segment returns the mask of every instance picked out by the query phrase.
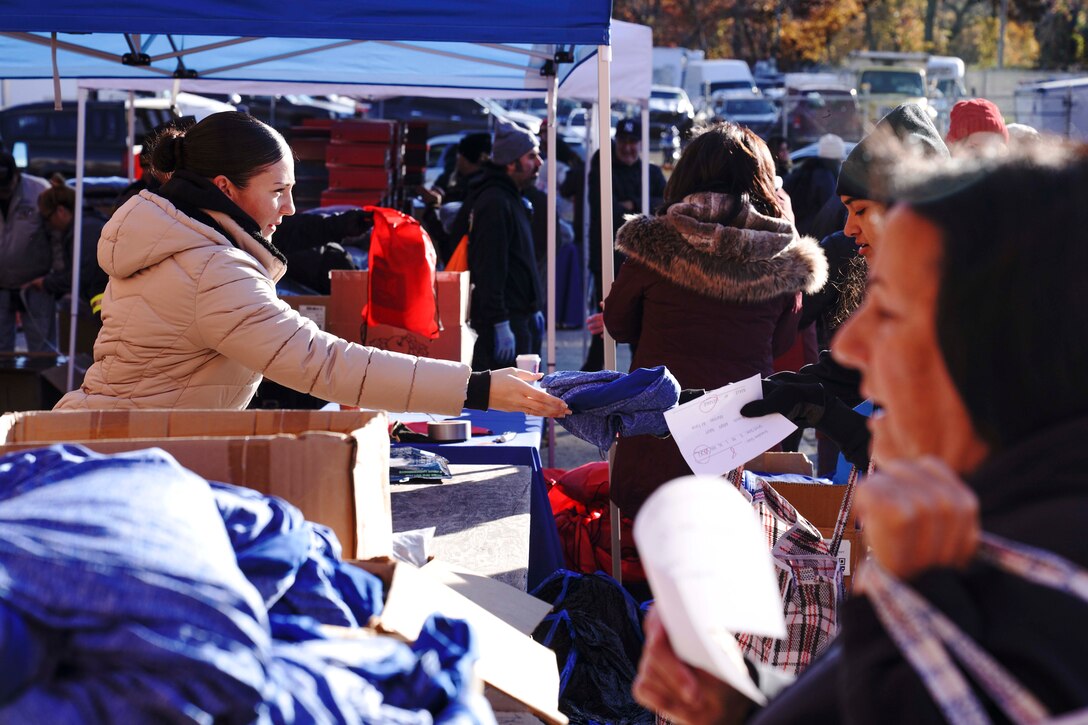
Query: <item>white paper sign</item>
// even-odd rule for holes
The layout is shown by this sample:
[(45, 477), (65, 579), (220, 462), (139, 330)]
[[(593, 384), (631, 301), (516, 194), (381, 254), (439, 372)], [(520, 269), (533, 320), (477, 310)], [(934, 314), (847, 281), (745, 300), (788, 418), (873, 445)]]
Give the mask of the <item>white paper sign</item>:
[(733, 632), (743, 632), (779, 638), (786, 634), (781, 597), (772, 559), (765, 536), (749, 501), (736, 489), (721, 477), (690, 476), (671, 481), (654, 492), (640, 509), (634, 524), (634, 537), (638, 543), (641, 560), (655, 598), (655, 604), (676, 655), (685, 662), (709, 672), (761, 705), (766, 701), (749, 676)]
[(710, 391), (703, 396), (665, 412), (664, 417), (671, 434), (693, 473), (720, 476), (766, 451), (798, 428), (785, 417), (776, 413), (756, 418), (746, 418), (740, 414), (740, 408), (750, 401), (762, 399), (761, 379), (758, 374), (750, 378)]

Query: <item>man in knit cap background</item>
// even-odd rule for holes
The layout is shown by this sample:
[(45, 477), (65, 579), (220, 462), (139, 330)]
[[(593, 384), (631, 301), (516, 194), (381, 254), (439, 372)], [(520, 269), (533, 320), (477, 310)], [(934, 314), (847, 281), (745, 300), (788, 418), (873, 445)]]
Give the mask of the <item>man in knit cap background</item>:
[(544, 324), (540, 278), (537, 271), (532, 233), (532, 207), (522, 195), (523, 190), (533, 185), (541, 169), (538, 140), (531, 132), (513, 123), (499, 121), (494, 132), (490, 159), (484, 163), (483, 170), (472, 182), (466, 204), (470, 205), (468, 255), (473, 290), (470, 311), (470, 321), (478, 336), (473, 355), (473, 369), (479, 371), (512, 365), (519, 354), (539, 354)]
[(949, 130), (945, 140), (953, 155), (983, 155), (995, 153), (1003, 153), (1008, 149), (1009, 133), (1000, 111), (991, 101), (981, 98), (957, 102), (951, 110)]

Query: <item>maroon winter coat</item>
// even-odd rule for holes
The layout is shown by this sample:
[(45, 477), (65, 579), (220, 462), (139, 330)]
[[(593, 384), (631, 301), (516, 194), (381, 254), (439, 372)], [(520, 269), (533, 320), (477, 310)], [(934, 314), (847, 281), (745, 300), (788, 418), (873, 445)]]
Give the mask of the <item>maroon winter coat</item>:
[[(796, 338), (801, 293), (817, 291), (826, 281), (827, 262), (815, 240), (798, 237), (790, 222), (763, 216), (749, 205), (734, 217), (732, 196), (708, 193), (689, 196), (683, 203), (672, 206), (664, 217), (637, 217), (623, 226), (617, 236), (617, 246), (628, 255), (605, 301), (604, 318), (609, 333), (619, 342), (637, 343), (631, 369), (665, 365), (684, 388), (712, 389), (758, 374), (764, 377), (773, 373), (773, 359), (789, 349)], [(634, 516), (646, 497), (661, 484), (691, 472), (671, 437), (637, 436), (619, 440), (612, 472), (611, 496), (626, 516)]]

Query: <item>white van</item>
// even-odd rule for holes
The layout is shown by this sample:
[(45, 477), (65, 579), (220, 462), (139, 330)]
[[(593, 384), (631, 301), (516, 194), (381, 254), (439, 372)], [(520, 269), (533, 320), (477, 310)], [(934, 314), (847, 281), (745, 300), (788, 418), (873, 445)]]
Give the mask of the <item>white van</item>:
[(718, 96), (738, 94), (758, 95), (759, 91), (748, 63), (738, 59), (714, 59), (689, 62), (684, 79), (684, 89), (697, 108), (705, 110), (712, 95)]

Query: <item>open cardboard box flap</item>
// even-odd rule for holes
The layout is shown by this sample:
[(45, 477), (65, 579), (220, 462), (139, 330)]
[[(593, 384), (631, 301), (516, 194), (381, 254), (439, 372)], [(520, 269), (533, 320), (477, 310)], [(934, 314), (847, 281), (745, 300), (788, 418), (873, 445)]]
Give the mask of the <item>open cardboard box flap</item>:
[(186, 410), (108, 411), (19, 412), (0, 415), (0, 454), (63, 442), (79, 444), (100, 453), (109, 454), (155, 447), (170, 453), (180, 464), (207, 479), (240, 485), (283, 498), (301, 509), (307, 519), (331, 527), (347, 553), (363, 557), (383, 556), (392, 552), (392, 528), (388, 481), (388, 425), (385, 413), (369, 411), (340, 412), (299, 410), (258, 411)]
[[(548, 605), (515, 588), (479, 575), (432, 561), (422, 569), (387, 559), (357, 560), (351, 562), (381, 577), (386, 584), (386, 598), (383, 612), (373, 624), (380, 631), (412, 642), (417, 638), (425, 620), (433, 613), (468, 621), (476, 637), (480, 656), (476, 670), (487, 686), (485, 693), (497, 711), (528, 710), (546, 722), (561, 725), (568, 720), (558, 709), (559, 676), (554, 652), (536, 642), (473, 599), (508, 614), (520, 608), (533, 614), (512, 617), (522, 627), (534, 627), (551, 610)], [(453, 581), (461, 593), (444, 584), (444, 580)], [(537, 622), (530, 624), (531, 618), (538, 615)]]

